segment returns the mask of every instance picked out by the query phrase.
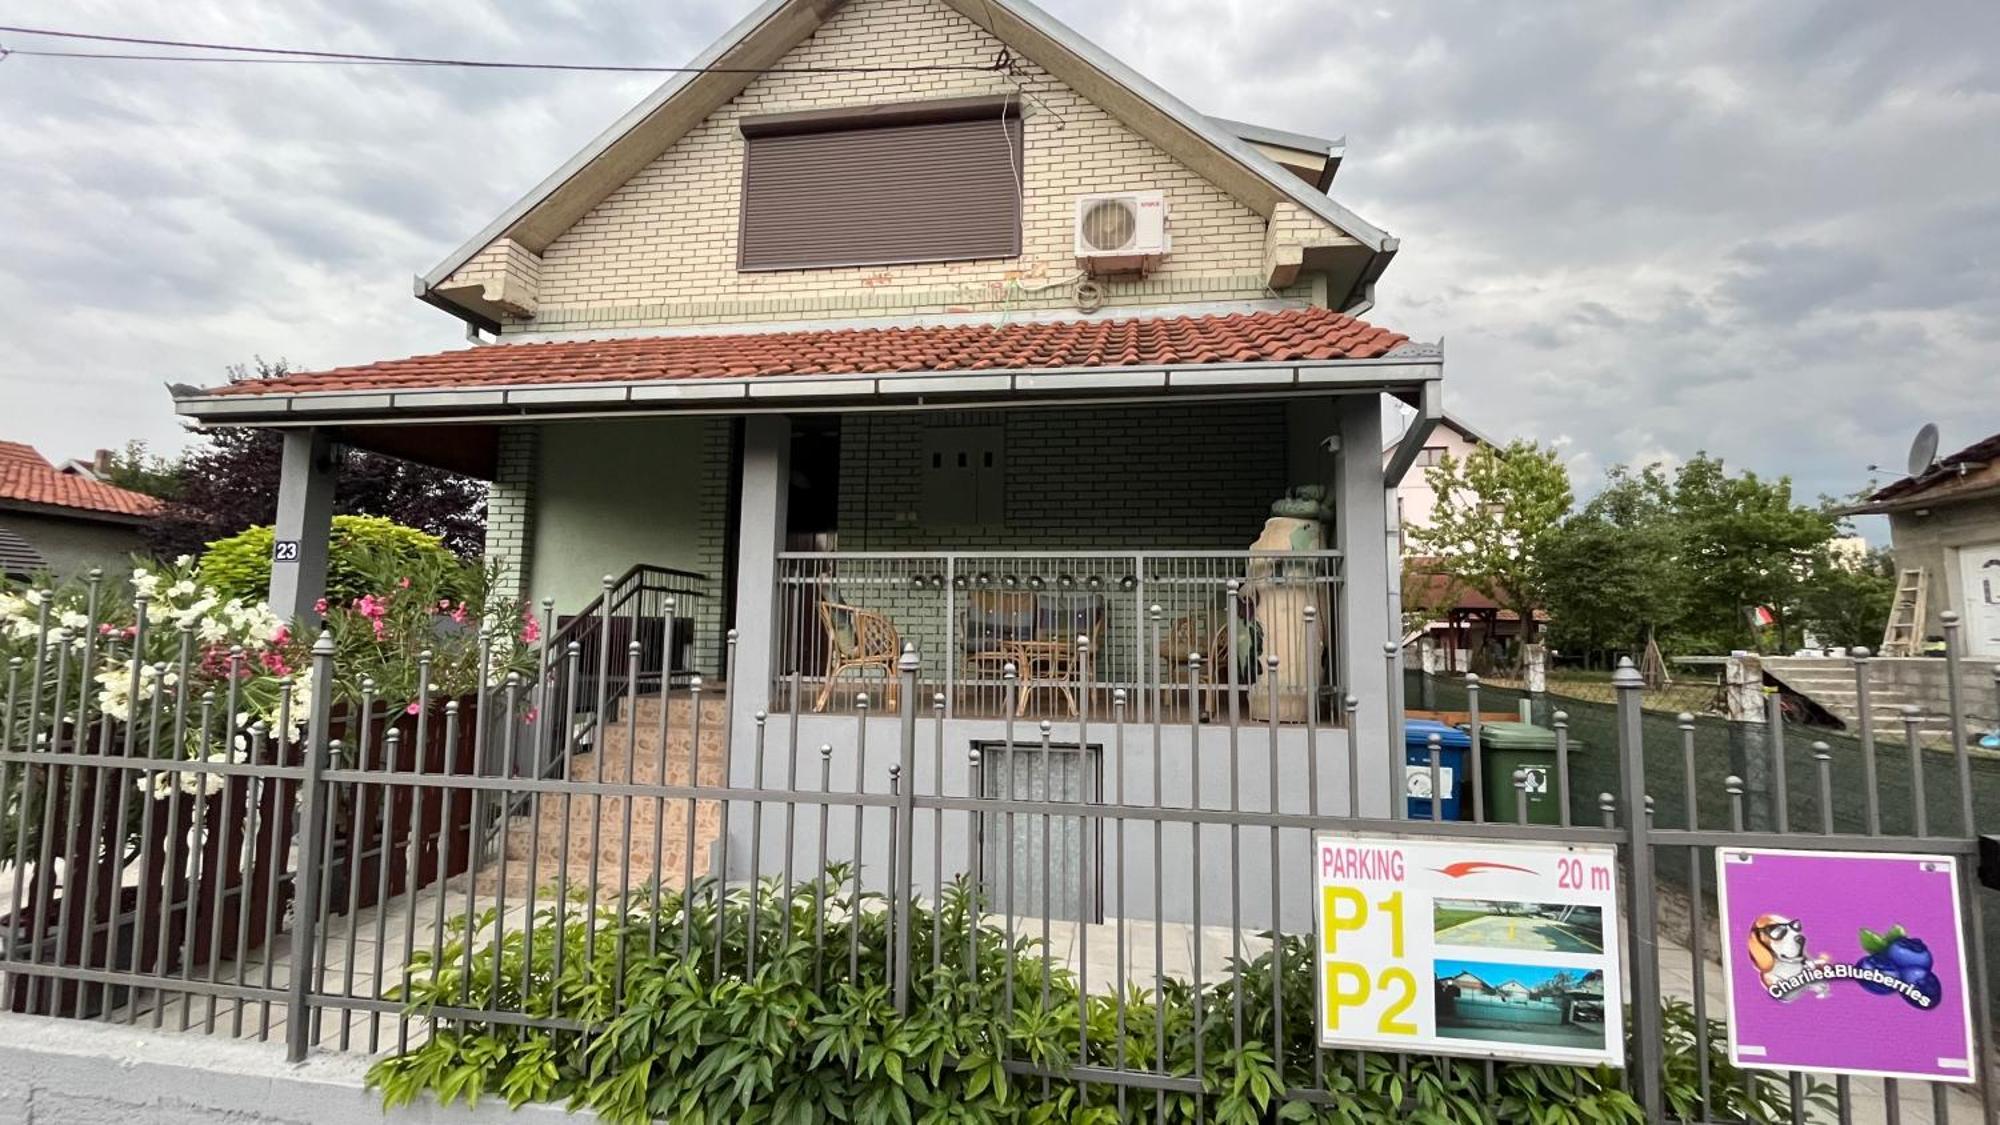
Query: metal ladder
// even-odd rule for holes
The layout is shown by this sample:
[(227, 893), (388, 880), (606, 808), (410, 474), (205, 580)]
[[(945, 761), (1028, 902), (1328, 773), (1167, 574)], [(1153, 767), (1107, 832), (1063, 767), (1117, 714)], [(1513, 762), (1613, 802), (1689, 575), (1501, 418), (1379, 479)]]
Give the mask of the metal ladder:
[(1879, 654), (1886, 657), (1905, 657), (1918, 655), (1921, 639), (1918, 634), (1925, 617), (1926, 573), (1922, 568), (1899, 569), (1897, 586)]

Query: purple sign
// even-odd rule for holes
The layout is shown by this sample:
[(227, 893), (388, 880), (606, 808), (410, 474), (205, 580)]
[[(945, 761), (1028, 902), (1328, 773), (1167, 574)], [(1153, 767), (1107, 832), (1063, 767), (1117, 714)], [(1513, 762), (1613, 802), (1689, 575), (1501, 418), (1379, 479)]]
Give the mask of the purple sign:
[(1731, 1061), (1744, 1067), (1960, 1082), (1972, 1082), (1972, 1027), (1956, 861), (1946, 856), (1718, 848), (1717, 863)]

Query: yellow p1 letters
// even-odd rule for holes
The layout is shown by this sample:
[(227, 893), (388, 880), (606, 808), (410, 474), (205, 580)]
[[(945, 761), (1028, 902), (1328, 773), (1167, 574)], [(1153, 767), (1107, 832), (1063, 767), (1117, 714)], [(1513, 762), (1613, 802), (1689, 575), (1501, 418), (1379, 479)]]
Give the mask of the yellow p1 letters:
[(1337, 936), (1340, 931), (1362, 929), (1368, 915), (1367, 898), (1357, 889), (1341, 886), (1328, 886), (1323, 889), (1322, 924), (1324, 953), (1337, 953)]

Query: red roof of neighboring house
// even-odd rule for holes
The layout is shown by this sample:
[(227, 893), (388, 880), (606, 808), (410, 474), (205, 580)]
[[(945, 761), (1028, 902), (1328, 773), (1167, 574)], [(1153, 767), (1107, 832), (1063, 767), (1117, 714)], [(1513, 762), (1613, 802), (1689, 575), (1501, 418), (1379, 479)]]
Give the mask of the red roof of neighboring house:
[[(1498, 621), (1519, 621), (1518, 612), (1500, 606), (1484, 593), (1461, 584), (1451, 575), (1429, 569), (1430, 560), (1422, 558), (1405, 559), (1405, 572), (1421, 578), (1422, 585), (1418, 593), (1423, 600), (1421, 604), (1441, 613), (1460, 611), (1474, 613), (1495, 612)], [(1547, 622), (1550, 618), (1545, 610), (1536, 607), (1534, 614), (1536, 622)], [(1448, 597), (1451, 604), (1443, 604)]]
[(212, 392), (227, 395), (442, 388), (824, 374), (874, 374), (1013, 369), (1213, 364), (1378, 358), (1407, 341), (1407, 337), (1327, 309), (1309, 308), (1206, 316), (665, 336), (487, 346), (235, 384)]
[(159, 502), (152, 497), (56, 469), (32, 447), (23, 443), (0, 441), (0, 503), (12, 502), (122, 516), (146, 516), (158, 511)]

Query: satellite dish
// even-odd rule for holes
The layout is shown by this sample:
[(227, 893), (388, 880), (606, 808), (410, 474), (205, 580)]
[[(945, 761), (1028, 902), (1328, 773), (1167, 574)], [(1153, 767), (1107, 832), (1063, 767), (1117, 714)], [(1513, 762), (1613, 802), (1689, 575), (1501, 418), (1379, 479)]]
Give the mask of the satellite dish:
[(1909, 451), (1907, 467), (1908, 475), (1913, 477), (1921, 476), (1935, 465), (1939, 439), (1939, 431), (1936, 423), (1926, 423), (1918, 431)]

